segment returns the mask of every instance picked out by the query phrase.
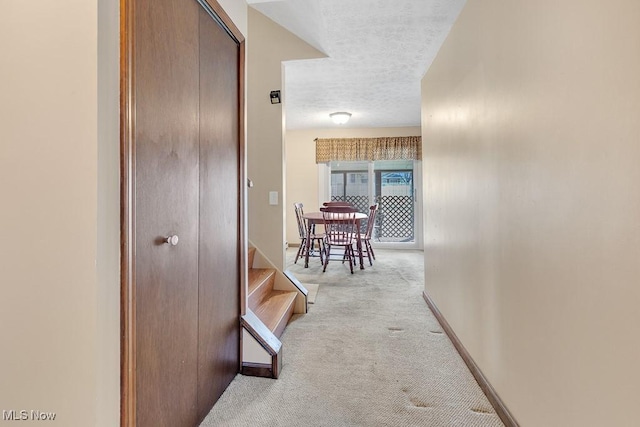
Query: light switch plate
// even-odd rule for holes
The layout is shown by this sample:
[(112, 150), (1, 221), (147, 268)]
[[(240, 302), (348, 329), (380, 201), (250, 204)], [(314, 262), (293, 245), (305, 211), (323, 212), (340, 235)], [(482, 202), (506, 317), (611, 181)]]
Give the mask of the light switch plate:
[(278, 192), (276, 191), (270, 191), (269, 194), (269, 204), (272, 205), (278, 205)]

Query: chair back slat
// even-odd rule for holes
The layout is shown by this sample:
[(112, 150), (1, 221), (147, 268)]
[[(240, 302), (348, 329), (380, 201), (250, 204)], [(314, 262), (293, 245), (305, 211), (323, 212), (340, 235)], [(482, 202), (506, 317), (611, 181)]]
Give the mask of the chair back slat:
[(322, 212), (327, 212), (327, 211), (331, 212), (354, 213), (358, 212), (358, 210), (352, 206), (324, 206), (319, 210)]
[(303, 217), (304, 214), (303, 209), (303, 204), (301, 203), (295, 203), (294, 205), (298, 228), (300, 238), (303, 239), (306, 237), (307, 229), (305, 220)]
[(370, 209), (370, 213), (369, 213), (367, 226), (365, 234), (365, 238), (370, 239), (371, 239), (375, 222), (376, 214), (378, 210), (378, 202), (374, 205), (370, 206), (369, 211)]

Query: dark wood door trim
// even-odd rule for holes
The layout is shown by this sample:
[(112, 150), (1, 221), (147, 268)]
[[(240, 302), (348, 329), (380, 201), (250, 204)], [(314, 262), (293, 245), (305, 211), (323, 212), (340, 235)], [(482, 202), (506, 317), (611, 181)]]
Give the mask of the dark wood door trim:
[(228, 16), (222, 7), (214, 0), (211, 1), (207, 0), (196, 0), (204, 9), (227, 33), (237, 44), (240, 44), (244, 39), (241, 33)]
[(134, 0), (120, 0), (120, 172), (121, 214), (120, 218), (121, 228), (121, 307), (120, 314), (121, 328), (121, 395), (120, 422), (121, 426), (135, 426), (136, 415), (135, 384), (135, 368), (136, 364), (135, 351), (135, 247), (135, 154), (134, 145), (135, 121), (134, 112), (135, 100), (133, 64), (134, 54), (133, 8)]
[[(120, 175), (121, 209), (120, 214), (121, 266), (121, 364), (120, 378), (121, 382), (121, 405), (120, 426), (125, 427), (136, 427), (136, 327), (135, 306), (136, 302), (135, 265), (136, 258), (135, 249), (135, 220), (136, 216), (135, 201), (135, 131), (136, 127), (135, 110), (136, 105), (134, 64), (135, 52), (135, 30), (134, 26), (135, 0), (120, 0)], [(245, 38), (221, 6), (214, 0), (194, 0), (204, 7), (236, 42), (239, 48), (238, 67), (238, 95), (239, 175), (239, 186), (240, 262), (240, 314), (244, 314), (246, 310), (247, 256), (246, 215), (246, 152), (245, 129)], [(237, 368), (241, 369), (241, 359)]]

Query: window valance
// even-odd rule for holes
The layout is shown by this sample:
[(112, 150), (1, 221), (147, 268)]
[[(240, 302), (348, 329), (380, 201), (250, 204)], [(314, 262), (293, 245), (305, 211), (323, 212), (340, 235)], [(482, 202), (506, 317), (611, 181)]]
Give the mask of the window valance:
[(421, 136), (408, 136), (406, 137), (387, 137), (365, 138), (319, 138), (315, 139), (316, 145), (316, 163), (323, 163), (333, 161), (365, 161), (388, 160), (407, 160), (411, 159), (422, 160), (422, 151)]

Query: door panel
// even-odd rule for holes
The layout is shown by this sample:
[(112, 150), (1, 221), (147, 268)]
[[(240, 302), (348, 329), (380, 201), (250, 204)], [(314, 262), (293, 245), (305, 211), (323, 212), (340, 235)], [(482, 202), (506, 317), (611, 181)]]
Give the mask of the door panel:
[(198, 412), (200, 418), (204, 418), (212, 406), (238, 372), (239, 366), (239, 326), (240, 304), (239, 247), (239, 123), (238, 118), (239, 104), (238, 67), (239, 47), (215, 21), (202, 9), (200, 15), (200, 181), (199, 326), (198, 379)]
[(391, 243), (401, 245), (416, 245), (416, 225), (417, 221), (415, 206), (416, 202), (414, 182), (414, 162), (410, 160), (396, 160), (392, 161), (374, 161), (375, 181), (375, 200), (379, 205), (379, 212), (377, 221), (378, 229), (372, 241), (383, 243)]
[[(199, 181), (198, 116), (199, 103), (198, 34), (192, 30), (198, 25), (198, 5), (194, 2), (175, 2), (171, 0), (140, 0), (136, 2), (135, 75), (136, 122), (135, 131), (135, 240), (136, 270), (135, 274), (136, 328), (136, 417), (138, 426), (190, 426), (196, 424), (198, 299), (198, 231)], [(180, 238), (177, 247), (162, 243), (162, 238), (174, 234)]]

